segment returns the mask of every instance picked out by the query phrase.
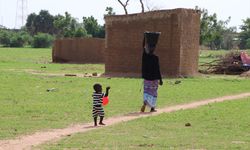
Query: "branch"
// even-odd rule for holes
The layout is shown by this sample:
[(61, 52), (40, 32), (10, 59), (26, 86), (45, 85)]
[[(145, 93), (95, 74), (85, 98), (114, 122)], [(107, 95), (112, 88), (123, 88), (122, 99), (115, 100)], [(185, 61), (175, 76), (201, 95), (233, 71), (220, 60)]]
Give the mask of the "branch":
[(143, 14), (144, 12), (144, 5), (142, 0), (140, 0), (142, 11)]
[(120, 1), (122, 0), (118, 0), (118, 2), (123, 6), (126, 16), (128, 14), (127, 10), (126, 6), (127, 7), (129, 0), (126, 0), (126, 3), (124, 4)]

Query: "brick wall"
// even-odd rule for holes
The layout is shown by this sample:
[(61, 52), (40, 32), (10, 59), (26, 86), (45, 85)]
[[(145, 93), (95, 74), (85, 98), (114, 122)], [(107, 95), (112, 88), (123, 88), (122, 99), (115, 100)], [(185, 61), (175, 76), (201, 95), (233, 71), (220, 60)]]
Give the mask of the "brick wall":
[(104, 55), (105, 39), (95, 38), (67, 38), (65, 39), (59, 39), (54, 41), (52, 53), (52, 58), (53, 62), (64, 63), (104, 63)]
[(199, 40), (200, 22), (200, 14), (194, 10), (188, 9), (175, 9), (173, 10), (163, 10), (137, 14), (125, 15), (107, 16), (105, 17), (106, 25), (106, 42), (105, 46), (106, 50), (105, 61), (106, 59), (105, 68), (105, 74), (109, 75), (126, 76), (136, 77), (137, 76), (141, 76), (141, 65), (142, 49), (143, 33), (146, 31), (152, 31), (161, 32), (155, 54), (159, 56), (161, 72), (162, 72), (163, 76), (175, 77), (184, 76), (192, 76), (196, 74), (198, 69)]

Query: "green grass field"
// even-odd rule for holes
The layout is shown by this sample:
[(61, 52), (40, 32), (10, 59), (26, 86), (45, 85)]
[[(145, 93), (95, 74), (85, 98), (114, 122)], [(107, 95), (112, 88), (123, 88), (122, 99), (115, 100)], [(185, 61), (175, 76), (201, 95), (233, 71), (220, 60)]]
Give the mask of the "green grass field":
[(230, 51), (221, 50), (217, 51), (202, 50), (201, 52), (200, 50), (199, 60), (199, 64), (202, 64), (210, 62), (216, 59), (220, 59), (218, 58), (224, 55)]
[(88, 64), (84, 65), (74, 64), (61, 64), (51, 63), (52, 61), (51, 56), (52, 54), (51, 49), (43, 49), (23, 48), (0, 48), (0, 70), (10, 70), (13, 72), (28, 72), (49, 73), (94, 73), (92, 72), (103, 73), (104, 71), (104, 65), (102, 64)]
[[(91, 93), (93, 92), (92, 85), (97, 82), (101, 83), (104, 87), (108, 85), (111, 86), (110, 97), (110, 104), (105, 107), (106, 117), (116, 116), (132, 112), (138, 111), (142, 102), (142, 93), (140, 90), (142, 86), (142, 79), (124, 78), (92, 78), (62, 77), (46, 75), (32, 74), (28, 70), (44, 73), (91, 73), (95, 72), (104, 73), (104, 64), (92, 65), (88, 64), (84, 65), (78, 64), (51, 64), (51, 49), (30, 49), (32, 48), (18, 49), (0, 48), (0, 92), (0, 139), (10, 139), (21, 135), (28, 134), (38, 131), (54, 128), (62, 128), (75, 123), (83, 123), (92, 121), (91, 113), (92, 103)], [(163, 107), (183, 103), (221, 96), (246, 92), (250, 91), (250, 79), (242, 78), (235, 76), (200, 76), (200, 77), (180, 79), (164, 79), (164, 84), (159, 90), (158, 107)], [(181, 84), (176, 85), (172, 83), (176, 80), (181, 80)], [(46, 68), (41, 68), (41, 66), (46, 66)]]
[[(219, 150), (228, 149), (233, 150), (240, 149), (245, 150), (250, 149), (250, 126), (249, 122), (250, 118), (250, 98), (240, 100), (213, 104), (194, 109), (162, 114), (158, 116), (143, 118), (132, 121), (120, 123), (119, 125), (111, 126), (82, 134), (78, 134), (65, 138), (59, 142), (40, 146), (39, 149), (46, 149), (50, 150), (63, 149), (84, 149), (93, 150), (106, 149), (113, 150), (117, 149), (122, 150), (134, 149), (138, 150), (151, 149), (157, 150), (174, 149), (194, 149)], [(186, 123), (191, 123), (189, 127), (185, 126)]]

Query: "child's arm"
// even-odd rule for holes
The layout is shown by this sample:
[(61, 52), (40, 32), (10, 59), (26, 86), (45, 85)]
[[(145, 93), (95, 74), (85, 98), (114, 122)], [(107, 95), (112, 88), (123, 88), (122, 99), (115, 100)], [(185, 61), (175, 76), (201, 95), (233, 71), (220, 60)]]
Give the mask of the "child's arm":
[(107, 97), (109, 93), (110, 87), (108, 87), (110, 86), (106, 87), (106, 90), (105, 97)]

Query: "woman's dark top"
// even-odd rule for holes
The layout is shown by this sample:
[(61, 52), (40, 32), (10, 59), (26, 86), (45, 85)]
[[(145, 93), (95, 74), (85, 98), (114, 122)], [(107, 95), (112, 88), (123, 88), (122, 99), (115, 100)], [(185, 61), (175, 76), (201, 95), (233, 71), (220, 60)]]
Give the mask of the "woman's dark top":
[(143, 78), (147, 80), (160, 80), (162, 79), (160, 71), (159, 62), (158, 56), (157, 56), (153, 54), (146, 54), (144, 50), (142, 58), (142, 78)]

